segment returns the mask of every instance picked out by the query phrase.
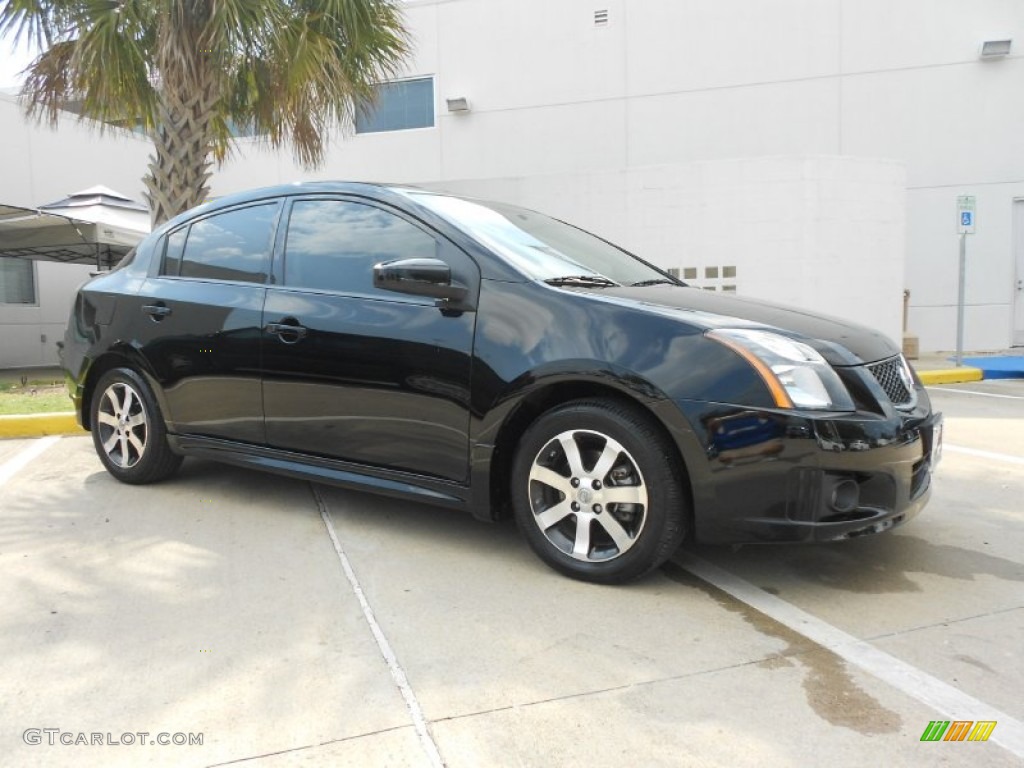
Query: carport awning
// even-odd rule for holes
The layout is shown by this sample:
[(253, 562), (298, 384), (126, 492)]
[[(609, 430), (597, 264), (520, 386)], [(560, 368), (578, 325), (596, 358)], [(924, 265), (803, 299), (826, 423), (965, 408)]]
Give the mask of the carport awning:
[(105, 222), (94, 222), (38, 210), (0, 204), (0, 257), (5, 257), (95, 265), (99, 267), (113, 266), (146, 235), (141, 231)]

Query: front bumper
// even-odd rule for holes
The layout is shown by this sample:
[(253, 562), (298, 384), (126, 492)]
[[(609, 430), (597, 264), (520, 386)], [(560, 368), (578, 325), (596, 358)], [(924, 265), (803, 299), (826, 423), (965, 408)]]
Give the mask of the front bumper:
[(932, 476), (940, 454), (942, 415), (928, 411), (884, 416), (865, 413), (818, 418), (767, 411), (744, 410), (703, 419), (706, 465), (703, 479), (693, 482), (696, 539), (711, 543), (790, 542), (834, 541), (888, 530), (916, 516), (930, 499)]

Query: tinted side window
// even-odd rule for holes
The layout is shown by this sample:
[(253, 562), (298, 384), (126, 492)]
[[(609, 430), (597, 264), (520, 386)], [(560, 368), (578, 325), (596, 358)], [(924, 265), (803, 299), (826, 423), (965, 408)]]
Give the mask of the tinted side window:
[(165, 246), (163, 260), (161, 267), (160, 274), (164, 275), (177, 276), (179, 273), (182, 255), (184, 249), (188, 228), (184, 227), (169, 234), (165, 240)]
[(274, 203), (233, 210), (205, 218), (191, 225), (179, 270), (182, 277), (192, 277), (264, 283), (268, 272), (274, 221), (278, 205)]
[(380, 293), (372, 285), (372, 269), (374, 264), (395, 259), (419, 257), (437, 258), (439, 242), (422, 230), (394, 214), (368, 205), (339, 200), (305, 200), (295, 202), (291, 212), (285, 250), (284, 281), (286, 285), (351, 293)]

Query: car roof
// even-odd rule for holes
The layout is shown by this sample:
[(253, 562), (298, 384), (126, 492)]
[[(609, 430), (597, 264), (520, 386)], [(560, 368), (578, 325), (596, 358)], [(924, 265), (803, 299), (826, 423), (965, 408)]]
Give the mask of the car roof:
[(317, 194), (349, 194), (403, 206), (417, 205), (410, 193), (421, 195), (440, 195), (452, 197), (462, 197), (450, 193), (403, 184), (333, 180), (315, 180), (280, 184), (249, 189), (211, 199), (172, 218), (158, 228), (159, 232), (163, 233), (197, 217), (233, 206), (275, 197)]
[[(474, 199), (442, 191), (423, 188), (408, 184), (401, 184), (332, 180), (319, 180), (280, 184), (250, 189), (216, 198), (179, 214), (153, 230), (144, 243), (153, 244), (170, 231), (197, 219), (236, 206), (278, 198), (308, 195), (331, 194), (351, 195), (392, 205), (415, 214), (438, 227), (467, 252), (478, 253), (481, 246), (470, 236), (462, 233), (416, 199), (421, 196), (434, 195), (470, 200)], [(503, 260), (492, 255), (490, 258), (478, 259), (485, 275), (494, 279), (521, 281), (525, 276)]]
[(390, 197), (393, 192), (399, 189), (413, 189), (412, 187), (381, 183), (340, 181), (303, 181), (255, 188), (219, 197), (210, 201), (211, 210), (226, 206), (253, 201), (270, 197), (324, 193), (346, 193), (378, 198)]

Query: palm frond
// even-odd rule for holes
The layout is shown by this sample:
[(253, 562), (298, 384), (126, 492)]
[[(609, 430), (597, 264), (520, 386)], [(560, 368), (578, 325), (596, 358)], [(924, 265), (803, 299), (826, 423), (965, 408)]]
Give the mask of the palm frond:
[(257, 94), (262, 107), (254, 112), (254, 123), (258, 134), (273, 147), (290, 142), (297, 160), (307, 168), (321, 163), (330, 133), (352, 123), (356, 108), (372, 101), (375, 84), (393, 76), (408, 56), (411, 46), (401, 23), (401, 13), (392, 0), (300, 0), (288, 6), (292, 12), (276, 27), (264, 46), (267, 65), (274, 76)]
[(137, 121), (147, 132), (151, 131), (155, 121), (156, 95), (150, 77), (149, 63), (154, 37), (149, 32), (150, 16), (138, 14), (140, 3), (132, 3), (102, 11), (95, 11), (82, 19), (82, 31), (76, 41), (75, 52), (71, 65), (82, 93), (83, 114), (105, 123), (134, 125)]
[(150, 19), (140, 12), (147, 6), (138, 0), (121, 4), (106, 0), (71, 2), (35, 3), (31, 13), (26, 10), (28, 1), (6, 3), (1, 14), (0, 30), (14, 34), (43, 35), (52, 41), (28, 67), (22, 93), (29, 114), (55, 124), (62, 110), (71, 107), (83, 117), (94, 118), (101, 129), (108, 124), (133, 126), (139, 121), (148, 128), (153, 124), (155, 104), (148, 63), (152, 37), (149, 31)]
[(37, 57), (29, 67), (22, 94), (26, 99), (26, 112), (45, 120), (52, 125), (56, 125), (63, 109), (75, 101), (79, 94), (71, 63), (75, 55), (76, 41), (57, 42)]
[(75, 103), (82, 115), (106, 123), (142, 125), (154, 140), (155, 155), (145, 180), (151, 199), (163, 201), (154, 214), (156, 222), (178, 212), (175, 207), (204, 197), (210, 159), (222, 162), (231, 152), (233, 127), (244, 126), (273, 148), (291, 144), (297, 161), (310, 168), (322, 163), (332, 132), (351, 126), (356, 110), (372, 102), (376, 83), (392, 78), (408, 57), (411, 44), (402, 24), (401, 0), (0, 0), (0, 37), (28, 40), (46, 50), (30, 65), (23, 93), (29, 113), (55, 124), (62, 108)]
[(77, 0), (4, 0), (0, 5), (0, 37), (10, 38), (16, 43), (27, 43), (36, 49), (44, 49), (55, 43), (65, 39), (65, 32), (81, 3)]

